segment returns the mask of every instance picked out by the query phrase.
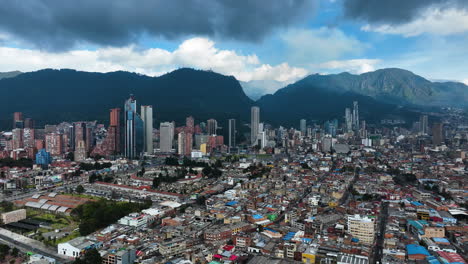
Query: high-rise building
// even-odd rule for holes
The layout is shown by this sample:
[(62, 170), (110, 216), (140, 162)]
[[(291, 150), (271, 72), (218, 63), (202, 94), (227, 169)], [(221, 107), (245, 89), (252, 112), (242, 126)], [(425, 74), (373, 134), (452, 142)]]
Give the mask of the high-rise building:
[(23, 129), (19, 128), (15, 128), (14, 130), (13, 128), (12, 135), (13, 145), (13, 149), (19, 149), (24, 147), (23, 134)]
[(356, 133), (358, 133), (360, 128), (359, 113), (359, 108), (358, 103), (359, 102), (355, 101), (353, 103), (353, 128)]
[(376, 218), (372, 216), (349, 215), (347, 220), (348, 232), (354, 237), (359, 239), (359, 242), (368, 245), (372, 245), (374, 240), (376, 229)]
[(184, 155), (191, 155), (193, 144), (193, 134), (189, 133), (185, 133), (185, 137), (184, 139), (185, 141), (184, 148), (185, 146)]
[(352, 131), (353, 123), (353, 117), (350, 108), (346, 108), (345, 111), (345, 124), (346, 132), (350, 132)]
[(35, 124), (34, 125), (34, 120), (31, 118), (26, 118), (24, 121), (24, 127), (27, 128), (33, 129)]
[(214, 119), (209, 119), (207, 122), (207, 129), (208, 135), (216, 135), (217, 133), (217, 121)]
[(162, 122), (164, 123), (160, 123), (160, 152), (167, 153), (172, 151), (172, 147), (174, 138), (174, 127), (172, 122)]
[(58, 156), (62, 154), (63, 154), (63, 141), (62, 134), (56, 133), (50, 133), (45, 135), (45, 147), (48, 152), (53, 156)]
[(236, 146), (236, 120), (234, 119), (229, 119), (228, 122), (228, 143), (229, 149), (237, 147)]
[(185, 138), (186, 136), (184, 131), (183, 131), (178, 134), (178, 154), (181, 155), (188, 155), (184, 152), (186, 151), (185, 143), (186, 145), (186, 140)]
[(421, 116), (420, 117), (420, 123), (419, 121), (420, 127), (420, 133), (423, 135), (427, 135), (428, 133), (429, 126), (428, 125), (428, 117), (427, 115), (423, 115)]
[(80, 162), (81, 161), (85, 160), (87, 157), (87, 152), (85, 144), (86, 143), (82, 140), (81, 140), (77, 142), (76, 149), (74, 153), (74, 161)]
[(257, 139), (259, 130), (260, 116), (260, 108), (256, 106), (253, 106), (251, 109), (251, 145), (256, 145), (257, 143)]
[(42, 149), (44, 148), (40, 149), (36, 155), (36, 159), (35, 163), (42, 166), (44, 168), (46, 168), (52, 161), (52, 159), (50, 153), (45, 150), (46, 149)]
[(13, 128), (24, 128), (24, 124), (23, 113), (21, 112), (14, 112), (13, 117)]
[(143, 122), (144, 126), (143, 133), (144, 147), (144, 151), (149, 154), (153, 154), (153, 111), (152, 106), (141, 106), (141, 115)]
[(74, 151), (79, 141), (83, 141), (86, 142), (86, 134), (87, 136), (86, 129), (86, 123), (82, 122), (76, 122), (73, 124), (74, 136), (74, 142), (72, 150), (73, 149)]
[(305, 136), (307, 131), (307, 126), (306, 119), (301, 119), (300, 122), (300, 130), (302, 135)]
[(121, 144), (120, 121), (120, 117), (121, 109), (119, 108), (114, 108), (110, 110), (110, 124), (109, 129), (110, 131), (112, 127), (113, 136), (112, 139), (112, 143), (114, 146), (114, 152), (116, 153), (120, 153), (121, 151)]
[(443, 128), (443, 124), (441, 123), (434, 123), (432, 127), (432, 134), (433, 144), (436, 145), (440, 145), (445, 141), (444, 139)]
[(125, 101), (124, 109), (125, 113), (125, 156), (129, 159), (134, 159), (138, 157), (141, 153), (143, 149), (143, 122), (141, 118), (137, 112), (137, 104), (136, 100), (132, 94), (130, 98)]
[(186, 132), (189, 133), (193, 134), (194, 132), (194, 126), (195, 128), (194, 122), (194, 118), (191, 116), (190, 116), (186, 118)]

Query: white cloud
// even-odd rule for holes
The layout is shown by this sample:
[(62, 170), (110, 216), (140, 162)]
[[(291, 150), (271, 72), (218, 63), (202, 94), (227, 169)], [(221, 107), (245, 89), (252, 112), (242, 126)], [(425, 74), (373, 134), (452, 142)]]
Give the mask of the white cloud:
[(242, 81), (261, 80), (294, 81), (307, 75), (307, 69), (292, 67), (285, 63), (277, 65), (262, 64), (256, 55), (243, 55), (231, 50), (223, 50), (216, 48), (214, 42), (206, 38), (191, 38), (181, 43), (177, 49), (173, 51), (155, 48), (140, 50), (133, 45), (121, 48), (102, 48), (95, 50), (75, 50), (59, 53), (53, 53), (36, 50), (5, 47), (0, 47), (0, 71), (18, 70), (23, 71), (32, 71), (47, 68), (70, 68), (84, 71), (105, 72), (124, 70), (154, 76), (160, 75), (180, 67), (191, 67), (199, 69), (211, 70), (228, 75), (232, 75)]
[(412, 37), (427, 33), (433, 35), (439, 35), (446, 36), (468, 32), (468, 10), (451, 8), (437, 8), (435, 7), (426, 9), (419, 18), (408, 23), (397, 25), (384, 24), (382, 25), (366, 25), (361, 28), (364, 31), (378, 32), (385, 34), (391, 34), (402, 35), (406, 37)]
[(373, 71), (376, 69), (377, 64), (381, 63), (381, 61), (377, 59), (354, 59), (350, 60), (334, 60), (318, 64), (311, 65), (311, 68), (317, 69), (317, 71), (322, 72), (348, 72), (358, 74)]
[(468, 85), (468, 79), (464, 79), (466, 80), (462, 80), (463, 83), (467, 85)]
[(326, 61), (339, 59), (344, 55), (360, 55), (364, 50), (368, 46), (352, 36), (349, 36), (337, 28), (330, 28), (323, 27), (316, 29), (297, 29), (286, 32), (282, 37), (283, 41), (286, 43), (290, 55), (289, 60), (299, 64), (321, 63)]

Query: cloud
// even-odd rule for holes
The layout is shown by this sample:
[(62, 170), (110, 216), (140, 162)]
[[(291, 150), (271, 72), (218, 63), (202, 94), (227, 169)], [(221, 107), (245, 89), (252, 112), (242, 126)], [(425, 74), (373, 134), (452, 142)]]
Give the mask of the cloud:
[(105, 72), (123, 70), (154, 76), (160, 75), (180, 67), (191, 67), (200, 69), (211, 70), (224, 74), (234, 76), (241, 81), (264, 80), (291, 81), (304, 77), (307, 73), (306, 69), (289, 66), (286, 62), (278, 65), (262, 64), (256, 55), (243, 55), (231, 50), (222, 50), (215, 47), (215, 43), (211, 39), (197, 37), (189, 39), (181, 43), (177, 49), (173, 51), (157, 48), (142, 50), (138, 49), (134, 46), (101, 48), (96, 50), (73, 50), (62, 52), (50, 52), (37, 50), (6, 47), (0, 47), (0, 71), (18, 70), (23, 71), (31, 71), (46, 68), (69, 68), (86, 71)]
[(278, 28), (287, 27), (307, 17), (312, 14), (317, 0), (274, 0), (266, 2), (262, 1), (238, 0), (215, 0), (211, 1), (197, 0), (141, 0), (137, 1), (113, 0), (82, 0), (73, 2), (60, 0), (3, 0), (0, 6), (0, 32), (8, 33), (37, 47), (48, 50), (65, 50), (70, 49), (78, 44), (95, 44), (109, 46), (126, 46), (134, 42), (144, 35), (154, 36), (172, 39), (196, 35), (201, 36), (219, 36), (229, 39), (245, 41), (259, 41), (271, 32)]
[(466, 79), (464, 80), (461, 81), (466, 85), (468, 85), (468, 79)]
[(354, 59), (350, 60), (335, 60), (322, 63), (313, 65), (310, 66), (320, 72), (348, 72), (358, 74), (373, 71), (376, 69), (377, 64), (381, 63), (381, 60), (377, 59)]
[(393, 25), (405, 23), (408, 23), (418, 18), (427, 8), (439, 8), (443, 9), (447, 8), (468, 9), (468, 1), (464, 0), (393, 0), (389, 1), (375, 0), (344, 0), (344, 13), (347, 18), (361, 20), (369, 22), (371, 24), (389, 24)]
[(368, 45), (351, 36), (349, 36), (337, 28), (330, 28), (323, 27), (316, 29), (300, 29), (290, 30), (281, 36), (288, 49), (289, 61), (302, 65), (313, 63), (318, 63), (330, 60), (334, 60), (346, 55), (358, 55), (362, 53)]
[(444, 36), (458, 34), (468, 32), (468, 10), (451, 8), (447, 9), (433, 8), (429, 8), (424, 11), (421, 16), (410, 22), (396, 25), (389, 24), (375, 25), (368, 24), (361, 28), (362, 30), (382, 33), (387, 34), (395, 34), (402, 35), (406, 37), (414, 37), (426, 33), (434, 35), (442, 35)]

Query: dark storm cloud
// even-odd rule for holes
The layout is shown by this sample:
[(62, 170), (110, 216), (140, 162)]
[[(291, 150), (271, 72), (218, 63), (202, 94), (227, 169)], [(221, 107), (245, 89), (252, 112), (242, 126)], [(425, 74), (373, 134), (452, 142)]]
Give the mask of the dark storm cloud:
[(345, 16), (352, 19), (363, 20), (372, 23), (387, 23), (396, 24), (408, 22), (418, 17), (422, 11), (429, 7), (434, 6), (442, 8), (454, 7), (459, 8), (468, 8), (468, 0), (344, 0), (344, 10)]
[(171, 39), (191, 35), (221, 36), (226, 38), (245, 41), (259, 41), (274, 29), (280, 27), (285, 27), (313, 12), (313, 0), (135, 0), (2, 0), (0, 6), (0, 33), (3, 31), (39, 47), (51, 50), (58, 49), (67, 49), (78, 43), (90, 43), (115, 46), (125, 45), (134, 41), (143, 34), (165, 37)]

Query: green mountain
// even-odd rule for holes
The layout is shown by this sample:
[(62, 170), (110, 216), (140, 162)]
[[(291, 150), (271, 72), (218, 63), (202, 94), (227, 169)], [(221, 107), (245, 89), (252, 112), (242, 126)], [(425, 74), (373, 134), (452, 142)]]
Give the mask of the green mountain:
[(316, 88), (331, 89), (340, 92), (349, 91), (374, 98), (381, 101), (405, 105), (409, 104), (427, 106), (461, 106), (468, 105), (468, 88), (465, 84), (453, 82), (432, 82), (407, 70), (392, 68), (388, 68), (366, 73), (359, 75), (355, 75), (348, 73), (344, 73), (328, 75), (311, 75), (305, 78), (308, 84)]
[(239, 83), (234, 77), (221, 75), (210, 71), (201, 71), (183, 68), (159, 77), (151, 77), (122, 71), (107, 73), (82, 72), (73, 70), (53, 70), (49, 69), (21, 74), (15, 77), (0, 80), (0, 93), (3, 101), (8, 103), (0, 104), (0, 126), (8, 127), (11, 123), (12, 112), (21, 111), (27, 116), (37, 120), (38, 124), (53, 123), (63, 120), (91, 120), (108, 121), (109, 109), (118, 107), (123, 108), (124, 101), (130, 94), (134, 94), (139, 105), (154, 105), (155, 124), (168, 120), (184, 121), (187, 116), (192, 115), (199, 120), (205, 120), (211, 118), (239, 118), (248, 116), (248, 112), (253, 101), (246, 96)]
[(10, 72), (0, 72), (0, 79), (6, 78), (10, 78), (15, 77), (23, 72), (17, 71), (12, 71)]

